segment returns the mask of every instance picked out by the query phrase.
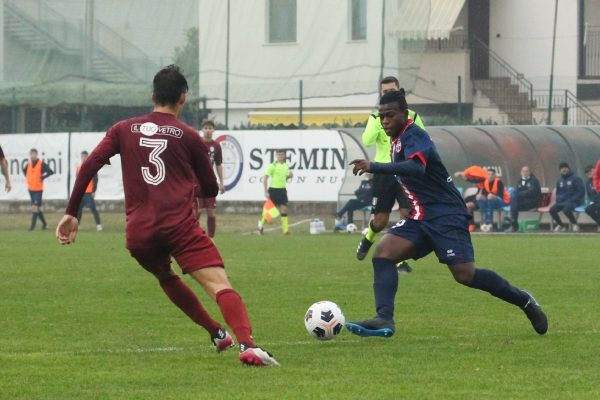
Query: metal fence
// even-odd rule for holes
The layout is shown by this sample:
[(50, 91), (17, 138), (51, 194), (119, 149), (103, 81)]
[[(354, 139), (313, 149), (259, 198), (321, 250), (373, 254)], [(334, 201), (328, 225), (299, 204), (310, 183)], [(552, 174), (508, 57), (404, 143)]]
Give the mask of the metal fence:
[[(562, 114), (561, 125), (600, 125), (600, 116), (592, 111), (589, 107), (579, 101), (575, 95), (570, 90), (555, 90), (552, 95), (552, 109)], [(547, 91), (534, 91), (534, 101), (538, 109), (547, 109), (550, 97)]]

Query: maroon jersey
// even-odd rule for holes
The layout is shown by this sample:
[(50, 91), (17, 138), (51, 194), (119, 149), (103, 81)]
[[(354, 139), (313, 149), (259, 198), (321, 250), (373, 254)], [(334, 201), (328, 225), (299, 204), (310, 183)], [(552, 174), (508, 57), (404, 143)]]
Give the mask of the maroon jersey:
[(109, 158), (116, 154), (121, 154), (122, 171), (127, 219), (127, 237), (128, 247), (170, 236), (186, 222), (192, 221), (197, 225), (192, 207), (195, 196), (200, 189), (205, 197), (215, 197), (218, 192), (218, 186), (208, 154), (208, 149), (195, 130), (170, 114), (155, 112), (147, 115), (122, 121), (110, 128), (106, 135), (82, 165), (75, 184), (67, 209), (67, 214), (76, 216), (87, 184), (101, 167), (109, 162)]
[(208, 149), (208, 153), (211, 160), (213, 164), (214, 165), (218, 166), (222, 164), (222, 151), (220, 143), (217, 142), (213, 140), (209, 141), (204, 141), (204, 142)]

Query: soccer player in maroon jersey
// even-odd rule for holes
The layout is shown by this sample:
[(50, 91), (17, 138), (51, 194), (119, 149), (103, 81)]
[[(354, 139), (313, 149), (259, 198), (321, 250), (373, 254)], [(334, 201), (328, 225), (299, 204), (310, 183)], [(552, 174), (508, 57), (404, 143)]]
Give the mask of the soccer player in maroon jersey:
[(66, 211), (56, 229), (56, 236), (61, 244), (68, 244), (75, 241), (78, 225), (76, 216), (87, 185), (100, 168), (115, 154), (121, 154), (122, 172), (127, 220), (126, 231), (126, 247), (141, 266), (155, 276), (166, 295), (193, 321), (207, 330), (218, 353), (233, 346), (233, 340), (221, 325), (211, 317), (193, 292), (170, 267), (171, 256), (177, 261), (183, 272), (191, 275), (218, 304), (226, 322), (233, 331), (240, 345), (240, 361), (245, 365), (274, 366), (279, 364), (269, 353), (256, 345), (251, 335), (251, 327), (245, 306), (239, 295), (232, 287), (225, 272), (223, 261), (215, 245), (199, 226), (193, 211), (193, 203), (198, 192), (209, 198), (217, 195), (218, 187), (206, 147), (195, 130), (178, 119), (186, 100), (188, 84), (179, 67), (171, 65), (157, 72), (153, 81), (153, 96), (154, 110), (150, 114), (118, 122), (108, 130), (106, 135), (81, 166)]
[[(216, 170), (219, 184), (219, 191), (222, 195), (225, 191), (223, 176), (222, 155), (222, 150), (220, 144), (212, 139), (215, 128), (214, 122), (210, 120), (205, 120), (202, 125), (203, 139), (208, 149), (208, 154), (210, 159)], [(197, 197), (198, 206), (197, 210), (198, 220), (201, 220), (201, 214), (203, 209), (207, 209), (207, 228), (209, 237), (214, 237), (216, 230), (216, 196), (207, 198), (203, 197)]]

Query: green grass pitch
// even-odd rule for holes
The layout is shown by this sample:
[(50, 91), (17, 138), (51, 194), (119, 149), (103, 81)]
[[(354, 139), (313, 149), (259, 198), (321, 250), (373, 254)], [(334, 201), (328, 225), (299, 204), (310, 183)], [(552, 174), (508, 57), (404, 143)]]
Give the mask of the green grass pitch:
[[(222, 218), (216, 242), (224, 257), (230, 279), (247, 303), (257, 342), (275, 355), (282, 368), (258, 369), (240, 366), (236, 349), (216, 355), (205, 332), (190, 321), (166, 299), (153, 277), (137, 266), (124, 248), (123, 228), (118, 219), (103, 232), (91, 231), (89, 214), (75, 245), (60, 247), (50, 231), (26, 232), (27, 216), (23, 214), (17, 222), (6, 221), (0, 233), (1, 252), (0, 275), (0, 399), (530, 399), (599, 399), (600, 391), (600, 235), (493, 235), (473, 237), (479, 267), (493, 269), (516, 285), (532, 291), (548, 314), (550, 326), (547, 336), (538, 337), (521, 311), (484, 293), (455, 284), (448, 272), (433, 256), (412, 263), (415, 272), (401, 276), (396, 305), (397, 334), (390, 339), (356, 337), (345, 331), (331, 342), (320, 342), (308, 336), (302, 320), (308, 306), (319, 299), (338, 302), (348, 321), (373, 316), (372, 275), (370, 261), (357, 262), (354, 253), (360, 235), (338, 234), (311, 235), (299, 228), (288, 238), (275, 231), (262, 237), (234, 232), (235, 218)], [(186, 278), (208, 309), (222, 321), (215, 305), (194, 282)], [(58, 216), (49, 215), (53, 228)]]

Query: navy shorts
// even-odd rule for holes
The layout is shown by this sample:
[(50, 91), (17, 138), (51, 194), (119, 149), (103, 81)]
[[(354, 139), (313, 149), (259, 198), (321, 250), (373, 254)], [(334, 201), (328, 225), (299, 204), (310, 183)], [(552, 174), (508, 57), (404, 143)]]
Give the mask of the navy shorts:
[(415, 260), (425, 256), (434, 251), (440, 263), (451, 265), (470, 262), (474, 262), (474, 252), (468, 227), (468, 215), (449, 215), (435, 218), (431, 220), (425, 220), (417, 221), (406, 218), (400, 221), (389, 230), (389, 233), (406, 239), (414, 243), (417, 248), (417, 254), (413, 257)]
[(39, 207), (42, 203), (42, 197), (43, 191), (32, 191), (30, 190), (29, 192), (31, 200), (31, 204)]

